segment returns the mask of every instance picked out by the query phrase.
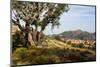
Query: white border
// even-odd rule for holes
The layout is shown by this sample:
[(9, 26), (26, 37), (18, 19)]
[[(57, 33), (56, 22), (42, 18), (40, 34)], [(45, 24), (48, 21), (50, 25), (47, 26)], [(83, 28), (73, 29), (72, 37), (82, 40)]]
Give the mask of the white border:
[(76, 4), (81, 4), (92, 5), (96, 5), (96, 0), (18, 0), (21, 1), (30, 1), (43, 2), (48, 2), (59, 3), (63, 3)]
[[(0, 0), (0, 67), (10, 67), (10, 64), (9, 66), (10, 62), (10, 0)], [(100, 62), (100, 51), (99, 53), (100, 49), (100, 40), (99, 42), (100, 38), (100, 31), (99, 33), (100, 25), (100, 3), (99, 5), (100, 1), (100, 0), (35, 0), (33, 1), (47, 2), (64, 3), (75, 4), (79, 4), (92, 5), (96, 5), (97, 7), (97, 20), (96, 24), (97, 22), (97, 28), (96, 26), (97, 30), (97, 62), (92, 62), (78, 63), (74, 63), (60, 64), (45, 65), (39, 65), (36, 67), (41, 67), (39, 66), (44, 67), (67, 67), (65, 66), (70, 67), (81, 67), (79, 66), (84, 67), (98, 67)], [(33, 67), (31, 66), (27, 66), (28, 67)], [(23, 66), (23, 67), (27, 67), (25, 66)]]

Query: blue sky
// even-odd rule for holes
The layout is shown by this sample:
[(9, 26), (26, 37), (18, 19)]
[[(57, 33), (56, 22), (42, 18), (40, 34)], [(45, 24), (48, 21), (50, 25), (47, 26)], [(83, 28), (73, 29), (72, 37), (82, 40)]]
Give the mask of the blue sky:
[(69, 9), (70, 8), (68, 12), (67, 13), (65, 12), (60, 16), (60, 20), (59, 21), (61, 25), (60, 24), (59, 28), (55, 27), (52, 32), (51, 28), (51, 24), (48, 25), (45, 30), (44, 33), (48, 35), (49, 33), (49, 35), (52, 34), (57, 34), (61, 33), (65, 31), (75, 30), (80, 29), (84, 31), (93, 32), (95, 32), (95, 6), (87, 6), (73, 5), (69, 5)]

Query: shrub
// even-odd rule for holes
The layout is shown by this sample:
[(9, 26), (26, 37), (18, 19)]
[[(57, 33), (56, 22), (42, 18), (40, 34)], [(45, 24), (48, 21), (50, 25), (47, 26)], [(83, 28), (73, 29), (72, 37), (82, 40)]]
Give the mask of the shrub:
[[(14, 51), (17, 47), (24, 46), (22, 45), (25, 44), (25, 39), (23, 33), (24, 32), (18, 31), (17, 30), (13, 36), (12, 34), (12, 47)], [(21, 46), (19, 46), (19, 45), (20, 45)]]
[(71, 41), (68, 41), (67, 44), (71, 44)]
[(18, 61), (24, 61), (26, 59), (27, 55), (27, 48), (18, 48), (13, 52), (12, 57), (13, 55), (12, 59), (14, 60), (12, 60), (14, 63), (15, 65), (17, 62)]
[(79, 49), (80, 48), (84, 48), (84, 44), (83, 43), (79, 43), (81, 44), (78, 44)]
[(92, 48), (92, 50), (96, 51), (96, 45), (93, 45)]
[(84, 48), (84, 44), (82, 43), (78, 44), (72, 44), (72, 47), (83, 48)]
[(57, 40), (61, 40), (60, 36), (59, 35), (55, 35), (54, 38)]

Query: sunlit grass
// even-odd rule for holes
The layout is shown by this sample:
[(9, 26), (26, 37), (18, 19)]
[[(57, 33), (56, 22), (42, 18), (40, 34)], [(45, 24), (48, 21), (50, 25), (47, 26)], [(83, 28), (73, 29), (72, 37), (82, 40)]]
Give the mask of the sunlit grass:
[(35, 47), (30, 47), (29, 49), (25, 48), (18, 48), (13, 52), (12, 57), (13, 64), (18, 65), (34, 64), (39, 64), (54, 63), (69, 62), (78, 62), (87, 61), (91, 61), (95, 60), (95, 55), (94, 54), (87, 50), (83, 50), (83, 51), (79, 49), (73, 49), (65, 48), (67, 49), (53, 48), (35, 48), (37, 47), (33, 48)]

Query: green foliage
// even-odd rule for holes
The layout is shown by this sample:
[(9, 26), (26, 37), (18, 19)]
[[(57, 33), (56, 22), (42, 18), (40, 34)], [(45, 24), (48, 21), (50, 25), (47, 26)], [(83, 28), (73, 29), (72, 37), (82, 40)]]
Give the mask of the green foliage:
[(61, 36), (57, 35), (54, 35), (53, 38), (62, 42), (66, 43), (66, 39), (65, 41)]
[[(35, 40), (38, 44), (38, 41), (40, 44), (41, 40), (40, 42), (41, 38), (40, 39), (41, 35), (42, 34), (39, 34), (43, 32), (48, 24), (52, 24), (52, 28), (54, 28), (54, 26), (58, 26), (60, 25), (59, 20), (62, 13), (63, 15), (63, 13), (68, 11), (69, 10), (68, 5), (64, 4), (47, 3), (32, 2), (22, 1), (12, 1), (12, 12), (15, 16), (17, 21), (13, 21), (15, 20), (12, 18), (12, 22), (17, 25), (19, 25), (17, 26), (21, 29), (20, 30), (24, 32), (26, 37), (25, 38), (25, 42), (27, 42), (23, 44), (27, 45), (26, 43), (30, 44), (29, 43), (28, 38), (28, 34), (30, 30), (30, 27), (34, 25), (35, 32), (39, 32), (39, 33), (37, 33), (33, 34), (34, 38), (34, 42)], [(25, 23), (25, 28), (24, 26), (23, 28), (19, 22), (21, 18)], [(39, 27), (41, 29), (38, 31)]]
[(71, 41), (68, 41), (67, 44), (71, 44)]
[(23, 55), (24, 57), (27, 51), (27, 48), (19, 48), (14, 51), (14, 52), (16, 56), (21, 58), (22, 60), (24, 58)]
[(77, 46), (80, 48), (84, 48), (84, 44), (82, 43), (81, 43)]
[(54, 39), (59, 40), (61, 41), (61, 37), (59, 35), (55, 35), (54, 38)]
[(12, 59), (15, 65), (17, 64), (17, 65), (21, 64), (19, 65), (34, 64), (39, 64), (54, 63), (69, 62), (74, 62), (87, 61), (92, 60), (90, 61), (95, 60), (94, 57), (95, 59), (95, 54), (94, 56), (91, 52), (87, 51), (83, 51), (72, 49), (63, 49), (55, 48), (57, 49), (53, 48), (48, 48), (50, 49), (46, 48), (28, 48), (30, 49), (22, 48), (18, 48), (13, 52), (12, 57), (13, 55)]
[(96, 51), (96, 45), (93, 45), (92, 50)]
[(20, 31), (17, 31), (17, 33), (16, 31), (14, 35), (12, 35), (12, 46), (13, 50), (17, 47), (19, 47), (17, 46), (21, 43), (20, 36)]
[(96, 45), (93, 45), (90, 47), (87, 48), (90, 49), (94, 51), (96, 51)]
[(96, 52), (96, 41), (93, 45), (92, 50), (95, 50)]
[(16, 31), (15, 34), (12, 35), (12, 49), (14, 50), (19, 47), (23, 47), (25, 43), (25, 39), (24, 36), (25, 38), (24, 32), (20, 31)]
[(72, 47), (83, 48), (84, 48), (84, 44), (82, 43), (78, 44), (72, 44)]
[(59, 25), (59, 22), (58, 22), (60, 18), (60, 16), (63, 12), (67, 12), (69, 10), (68, 5), (62, 4), (58, 4), (44, 3), (33, 2), (21, 1), (13, 1), (12, 4), (12, 9), (16, 11), (17, 13), (17, 19), (19, 16), (19, 18), (24, 20), (26, 23), (26, 20), (28, 20), (28, 24), (31, 24), (36, 26), (40, 26), (42, 31), (43, 30), (44, 30), (46, 26), (50, 23), (53, 25), (51, 26)]
[(17, 62), (21, 62), (19, 60), (25, 61), (24, 60), (27, 55), (27, 48), (19, 48), (15, 50), (12, 55), (13, 59), (12, 58), (13, 64), (17, 64)]
[(75, 39), (86, 40), (95, 40), (95, 34), (93, 33), (88, 32), (80, 30), (76, 30), (74, 31), (65, 31), (59, 34), (60, 36), (61, 34), (63, 38)]

